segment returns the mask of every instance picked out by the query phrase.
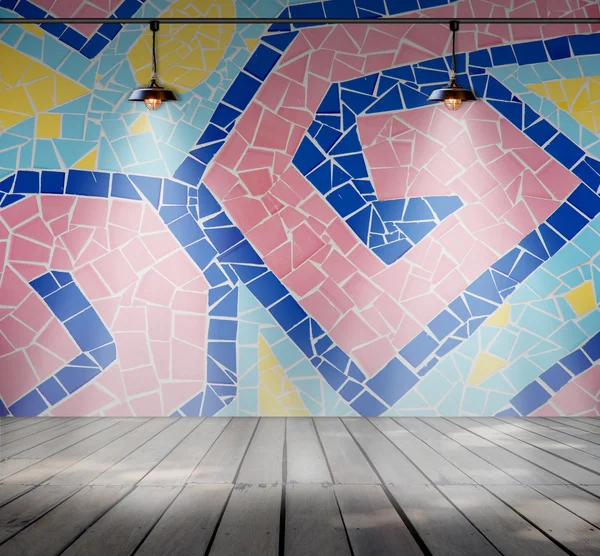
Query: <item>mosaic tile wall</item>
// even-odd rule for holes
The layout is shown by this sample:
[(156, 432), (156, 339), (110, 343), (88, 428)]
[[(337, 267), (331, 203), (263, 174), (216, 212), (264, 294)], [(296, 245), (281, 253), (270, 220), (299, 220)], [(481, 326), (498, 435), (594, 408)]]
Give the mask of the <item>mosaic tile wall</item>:
[[(428, 93), (448, 81), (450, 37), (446, 26), (375, 26), (369, 19), (407, 14), (428, 17), (599, 17), (598, 1), (456, 0), (328, 0), (321, 2), (274, 0), (0, 0), (1, 17), (169, 16), (280, 17), (274, 26), (162, 26), (158, 36), (161, 80), (176, 89), (181, 100), (152, 113), (126, 99), (131, 90), (149, 78), (150, 36), (144, 26), (82, 25), (4, 26), (0, 39), (0, 415), (599, 415), (600, 405), (600, 30), (589, 25), (463, 26), (458, 37), (458, 82), (472, 88), (480, 99), (453, 113), (427, 102)], [(285, 22), (289, 16), (363, 18), (362, 26), (294, 26)]]

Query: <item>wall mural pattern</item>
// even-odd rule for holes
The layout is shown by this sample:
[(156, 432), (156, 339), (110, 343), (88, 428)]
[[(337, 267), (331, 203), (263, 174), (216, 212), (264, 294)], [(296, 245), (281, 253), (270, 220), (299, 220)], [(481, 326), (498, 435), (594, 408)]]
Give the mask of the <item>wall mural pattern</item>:
[(151, 113), (127, 100), (130, 90), (149, 78), (150, 35), (142, 26), (5, 26), (0, 37), (0, 415), (600, 415), (600, 135), (600, 30), (589, 25), (465, 26), (458, 35), (458, 82), (473, 89), (480, 100), (451, 113), (426, 101), (429, 92), (448, 82), (450, 35), (445, 26), (293, 26), (284, 22), (289, 16), (371, 18), (407, 14), (434, 17), (599, 17), (600, 9), (594, 0), (569, 0), (557, 8), (542, 0), (329, 0), (322, 2), (203, 0), (91, 0), (83, 2), (0, 0), (2, 17), (168, 16), (281, 17), (281, 24), (269, 26), (160, 26), (159, 75), (182, 99)]

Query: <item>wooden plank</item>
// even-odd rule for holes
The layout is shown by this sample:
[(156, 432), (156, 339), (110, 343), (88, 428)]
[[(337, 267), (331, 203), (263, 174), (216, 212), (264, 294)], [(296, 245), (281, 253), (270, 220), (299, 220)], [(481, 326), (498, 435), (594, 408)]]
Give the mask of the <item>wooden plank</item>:
[(533, 488), (545, 496), (587, 521), (600, 528), (600, 499), (574, 486), (558, 485), (540, 485)]
[(154, 556), (158, 554), (167, 554), (171, 556), (188, 556), (192, 554), (204, 555), (231, 491), (232, 485), (222, 485), (187, 485), (170, 506), (135, 553), (136, 556)]
[(485, 538), (440, 492), (434, 485), (401, 485), (388, 487), (391, 493), (421, 537), (433, 556), (496, 555), (500, 554)]
[(18, 457), (19, 454), (40, 444), (50, 441), (56, 441), (62, 436), (70, 432), (81, 428), (88, 424), (98, 420), (98, 418), (79, 418), (75, 419), (71, 419), (58, 425), (14, 441), (5, 446), (0, 450), (2, 457), (8, 458), (13, 457)]
[[(450, 500), (504, 556), (565, 556), (565, 552), (555, 545), (552, 541), (515, 512), (487, 491), (484, 487), (473, 485), (449, 485), (438, 487)], [(505, 488), (498, 485), (499, 489)]]
[(379, 479), (356, 443), (339, 418), (315, 418), (314, 420), (335, 484), (379, 484)]
[(71, 545), (62, 553), (66, 556), (104, 556), (108, 554), (116, 556), (132, 554), (136, 548), (156, 523), (181, 490), (181, 487), (136, 487), (133, 491), (120, 501), (87, 530)]
[(362, 418), (343, 418), (344, 423), (357, 443), (361, 446), (371, 464), (377, 471), (384, 483), (398, 485), (420, 484), (421, 485), (429, 483), (428, 479), (415, 467), (397, 447), (366, 419)]
[(30, 490), (35, 487), (31, 485), (8, 485), (0, 484), (0, 507), (10, 502), (19, 496)]
[(80, 488), (76, 487), (39, 486), (33, 489), (0, 508), (0, 544), (16, 534), (37, 519), (75, 493)]
[(10, 424), (13, 424), (28, 418), (28, 417), (23, 416), (19, 417), (11, 416), (3, 416), (5, 417), (0, 417), (0, 427)]
[(283, 451), (285, 439), (285, 418), (261, 418), (256, 431), (241, 465), (237, 479), (237, 483), (248, 484), (267, 484), (282, 483), (283, 461)]
[(287, 482), (307, 484), (314, 483), (329, 483), (333, 481), (313, 423), (311, 418), (300, 418), (287, 419), (286, 424), (287, 470)]
[(564, 483), (564, 480), (503, 448), (465, 429), (461, 425), (463, 417), (439, 419), (435, 418), (427, 419), (427, 423), (435, 428), (488, 462), (497, 467), (523, 484), (551, 484)]
[(18, 454), (16, 457), (28, 459), (43, 459), (74, 445), (122, 421), (122, 418), (107, 418), (105, 417), (89, 423), (80, 428), (65, 434), (58, 438), (47, 441)]
[(4, 481), (8, 477), (40, 461), (39, 459), (7, 459), (7, 460), (0, 462), (0, 481)]
[(483, 422), (502, 432), (556, 456), (563, 458), (587, 469), (593, 472), (600, 472), (600, 459), (594, 456), (560, 442), (544, 437), (506, 421), (492, 418), (475, 418), (478, 422)]
[(95, 485), (135, 485), (158, 464), (188, 435), (199, 425), (199, 420), (186, 418), (171, 420), (172, 424), (132, 452), (132, 453), (88, 483)]
[(188, 484), (232, 484), (235, 478), (239, 468), (258, 423), (258, 418), (234, 418), (227, 426), (203, 459), (198, 465), (188, 480)]
[(35, 423), (28, 427), (11, 431), (3, 431), (0, 437), (0, 444), (2, 449), (0, 453), (4, 458), (9, 456), (4, 455), (3, 451), (7, 444), (22, 440), (40, 432), (55, 428), (74, 419), (71, 417), (52, 417)]
[[(600, 457), (600, 445), (585, 441), (560, 431), (554, 430), (523, 419), (514, 419), (508, 423), (542, 437), (561, 443), (574, 449), (582, 451), (596, 457)], [(503, 421), (504, 419), (499, 419)]]
[(432, 484), (473, 484), (473, 480), (431, 448), (424, 442), (415, 436), (391, 418), (373, 418), (369, 420), (396, 446), (404, 453), (407, 457), (427, 478)]
[(462, 424), (468, 430), (484, 438), (545, 469), (574, 484), (600, 484), (600, 476), (547, 452), (486, 425), (470, 418), (465, 418)]
[(59, 554), (85, 530), (130, 491), (130, 487), (96, 487), (86, 486), (12, 538), (0, 547), (2, 554), (6, 556), (54, 556)]
[(285, 495), (285, 556), (312, 556), (317, 554), (323, 556), (351, 556), (345, 530), (332, 486), (311, 484), (287, 484)]
[[(6, 478), (4, 482), (12, 484), (41, 484), (63, 470), (100, 449), (106, 445), (147, 421), (147, 418), (129, 418), (125, 420), (117, 419), (115, 423), (98, 433), (74, 445), (32, 465)], [(112, 419), (105, 419), (110, 423)]]
[[(0, 435), (20, 429), (33, 426), (35, 424), (53, 419), (52, 417), (25, 417), (21, 418), (11, 417), (3, 417), (0, 426)], [(9, 422), (5, 422), (6, 419)]]
[(164, 429), (172, 422), (172, 418), (168, 417), (155, 418), (124, 434), (107, 445), (87, 457), (82, 459), (50, 478), (46, 483), (50, 485), (86, 485), (102, 473), (107, 470)]
[(600, 434), (596, 434), (551, 420), (551, 419), (539, 417), (528, 417), (522, 419), (525, 421), (530, 422), (543, 427), (562, 432), (578, 439), (584, 440), (589, 443), (600, 445)]
[(230, 418), (212, 418), (204, 420), (166, 457), (147, 475), (138, 483), (143, 486), (183, 486), (199, 463), (230, 421)]
[(487, 487), (490, 491), (548, 535), (579, 556), (597, 556), (600, 552), (600, 531), (569, 511), (527, 486), (509, 485), (499, 486), (491, 485)]
[(584, 422), (579, 420), (572, 417), (552, 417), (547, 418), (560, 424), (568, 425), (593, 434), (597, 434), (600, 432), (597, 427)]
[(572, 417), (572, 419), (579, 421), (587, 425), (594, 427), (600, 432), (600, 418), (598, 417), (586, 417), (574, 416), (576, 417)]
[(429, 446), (479, 484), (519, 484), (516, 480), (488, 462), (478, 456), (425, 422), (415, 418), (407, 417), (396, 420), (409, 431), (429, 445)]
[(238, 556), (242, 554), (246, 556), (277, 556), (279, 551), (279, 540), (280, 518), (282, 498), (282, 486), (277, 484), (267, 484), (241, 485), (237, 484), (234, 488), (217, 531), (213, 546), (210, 551), (210, 556)]
[(404, 556), (419, 556), (423, 554), (415, 540), (379, 485), (335, 485), (335, 492), (352, 548), (354, 556), (364, 556), (400, 554)]

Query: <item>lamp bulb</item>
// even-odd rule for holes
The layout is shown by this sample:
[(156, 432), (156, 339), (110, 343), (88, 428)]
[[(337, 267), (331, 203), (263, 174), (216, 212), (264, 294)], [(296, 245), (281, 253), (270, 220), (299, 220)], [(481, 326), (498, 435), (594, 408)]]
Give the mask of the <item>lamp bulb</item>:
[(451, 111), (455, 111), (458, 110), (462, 103), (462, 99), (445, 99), (444, 102), (446, 108)]
[(162, 103), (163, 102), (159, 99), (145, 99), (144, 102), (148, 110), (155, 111), (159, 109)]

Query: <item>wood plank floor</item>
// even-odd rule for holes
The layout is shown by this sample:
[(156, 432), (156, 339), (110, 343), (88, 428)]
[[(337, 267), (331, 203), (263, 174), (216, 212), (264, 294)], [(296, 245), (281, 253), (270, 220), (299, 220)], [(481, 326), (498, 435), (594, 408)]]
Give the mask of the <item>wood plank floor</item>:
[(1, 418), (0, 423), (0, 555), (5, 556), (27, 555), (144, 556), (163, 554), (178, 556), (329, 556), (428, 555), (439, 556), (600, 555), (600, 420), (591, 418), (513, 419), (479, 418), (156, 418)]

